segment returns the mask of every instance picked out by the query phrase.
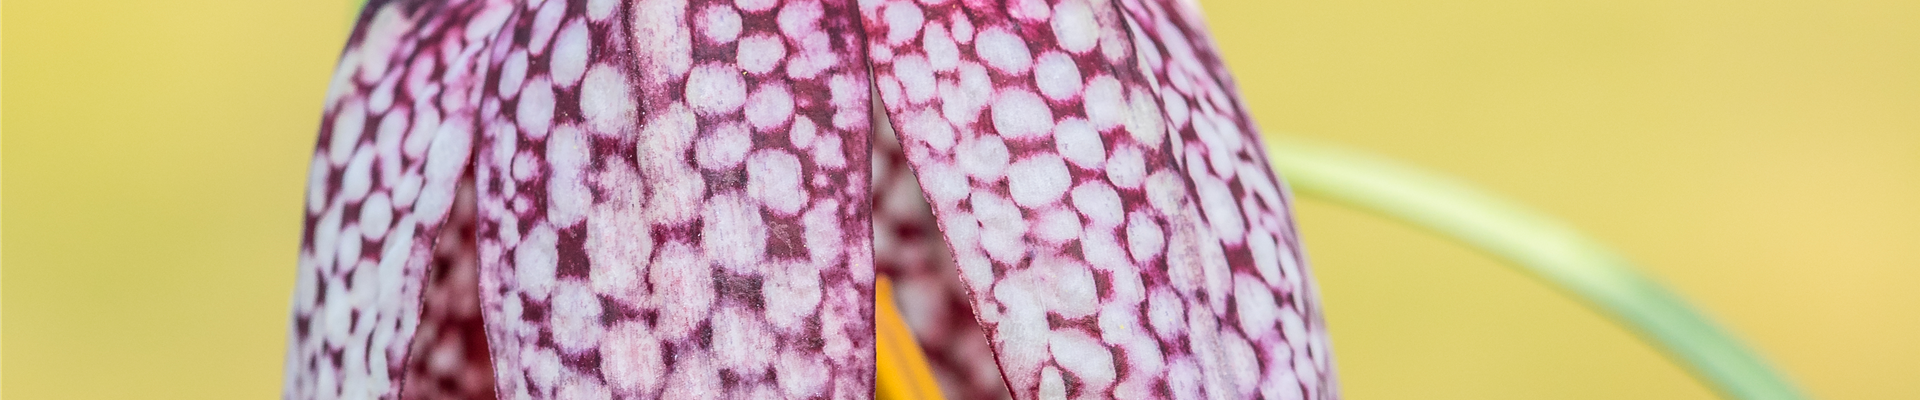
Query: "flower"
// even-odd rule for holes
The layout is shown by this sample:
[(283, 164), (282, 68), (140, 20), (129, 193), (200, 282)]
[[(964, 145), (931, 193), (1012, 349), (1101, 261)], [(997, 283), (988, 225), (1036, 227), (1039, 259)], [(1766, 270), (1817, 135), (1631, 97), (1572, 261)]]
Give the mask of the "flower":
[(959, 398), (1338, 398), (1323, 320), (1282, 187), (1191, 2), (1172, 0), (941, 0), (374, 1), (365, 8), (333, 78), (311, 169), (286, 371), (287, 398), (431, 396), (538, 398), (864, 398), (875, 393), (875, 279), (892, 277), (900, 308), (947, 394)]

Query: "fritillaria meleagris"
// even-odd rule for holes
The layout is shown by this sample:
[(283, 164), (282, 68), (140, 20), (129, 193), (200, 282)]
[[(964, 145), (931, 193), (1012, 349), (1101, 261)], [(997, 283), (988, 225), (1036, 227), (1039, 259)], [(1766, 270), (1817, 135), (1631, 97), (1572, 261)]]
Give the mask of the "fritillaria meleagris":
[(943, 392), (950, 398), (1338, 398), (1319, 302), (1289, 212), (1288, 192), (1268, 166), (1262, 143), (1191, 0), (687, 0), (375, 1), (365, 7), (333, 76), (311, 169), (286, 371), (288, 398), (867, 398), (875, 395), (875, 282), (886, 279)]

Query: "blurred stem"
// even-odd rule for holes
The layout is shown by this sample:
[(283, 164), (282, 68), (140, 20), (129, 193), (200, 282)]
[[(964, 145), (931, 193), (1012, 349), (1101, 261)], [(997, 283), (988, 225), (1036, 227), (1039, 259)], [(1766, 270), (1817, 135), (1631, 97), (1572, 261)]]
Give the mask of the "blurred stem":
[(1463, 182), (1359, 152), (1292, 139), (1280, 139), (1269, 148), (1271, 161), (1296, 191), (1376, 214), (1421, 228), (1492, 255), (1578, 299), (1650, 343), (1723, 397), (1747, 400), (1804, 398), (1797, 389), (1760, 357), (1663, 286), (1638, 272), (1626, 259), (1551, 217), (1476, 189)]

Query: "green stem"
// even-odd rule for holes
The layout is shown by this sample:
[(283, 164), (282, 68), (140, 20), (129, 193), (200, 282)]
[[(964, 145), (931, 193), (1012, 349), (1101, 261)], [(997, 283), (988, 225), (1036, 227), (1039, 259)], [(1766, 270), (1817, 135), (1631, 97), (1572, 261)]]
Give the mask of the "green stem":
[(1473, 188), (1462, 182), (1358, 152), (1284, 138), (1270, 146), (1272, 164), (1285, 175), (1291, 186), (1303, 194), (1371, 212), (1430, 231), (1495, 256), (1571, 295), (1639, 335), (1724, 397), (1747, 400), (1804, 398), (1797, 389), (1760, 357), (1687, 304), (1681, 297), (1640, 273), (1627, 260), (1549, 216)]

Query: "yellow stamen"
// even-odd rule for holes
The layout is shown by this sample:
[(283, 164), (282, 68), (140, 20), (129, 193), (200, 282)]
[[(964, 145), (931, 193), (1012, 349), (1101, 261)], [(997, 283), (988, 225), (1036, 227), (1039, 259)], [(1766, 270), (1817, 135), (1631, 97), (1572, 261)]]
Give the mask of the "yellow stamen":
[(894, 297), (890, 280), (881, 276), (876, 283), (876, 298), (875, 316), (877, 379), (876, 386), (877, 398), (884, 400), (945, 400), (929, 369), (923, 353), (910, 329), (904, 322), (894, 304)]

